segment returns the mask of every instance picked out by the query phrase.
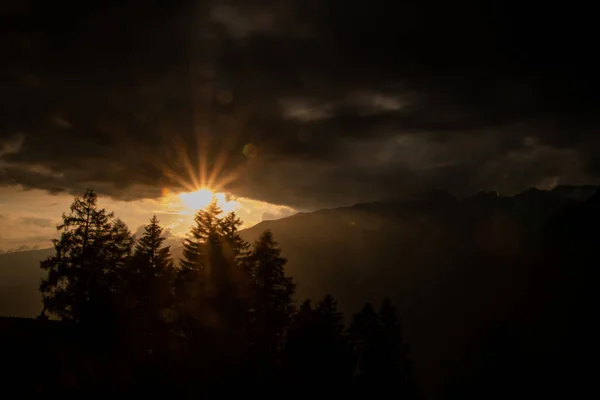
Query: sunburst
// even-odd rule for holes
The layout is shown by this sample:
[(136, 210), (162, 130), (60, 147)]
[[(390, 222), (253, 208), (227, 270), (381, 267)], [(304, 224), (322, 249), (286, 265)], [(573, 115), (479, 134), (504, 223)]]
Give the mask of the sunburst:
[(199, 189), (199, 190), (191, 192), (186, 192), (179, 194), (179, 198), (188, 209), (192, 210), (196, 210), (201, 209), (209, 205), (215, 196), (215, 195), (210, 189), (204, 188)]

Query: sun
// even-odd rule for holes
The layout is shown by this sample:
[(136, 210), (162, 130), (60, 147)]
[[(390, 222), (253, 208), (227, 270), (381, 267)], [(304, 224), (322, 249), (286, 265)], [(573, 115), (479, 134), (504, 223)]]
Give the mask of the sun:
[(193, 192), (180, 193), (179, 197), (184, 204), (191, 210), (196, 210), (201, 209), (209, 205), (215, 196), (211, 189), (203, 188)]

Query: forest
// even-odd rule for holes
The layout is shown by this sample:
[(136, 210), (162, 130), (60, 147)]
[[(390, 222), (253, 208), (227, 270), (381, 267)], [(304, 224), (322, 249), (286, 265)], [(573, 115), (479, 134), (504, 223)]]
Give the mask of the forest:
[(30, 387), (36, 394), (162, 392), (184, 396), (239, 391), (241, 386), (291, 385), (299, 390), (326, 387), (337, 390), (392, 390), (403, 398), (418, 398), (418, 390), (412, 377), (409, 348), (403, 336), (401, 319), (396, 308), (386, 296), (377, 304), (367, 303), (346, 321), (331, 294), (319, 299), (295, 299), (295, 280), (285, 272), (286, 261), (272, 233), (266, 229), (252, 245), (237, 233), (242, 222), (233, 212), (225, 215), (215, 201), (195, 214), (194, 224), (185, 239), (182, 258), (176, 263), (164, 241), (163, 229), (155, 216), (150, 219), (142, 237), (136, 238), (118, 217), (98, 207), (96, 194), (89, 189), (82, 197), (76, 197), (57, 230), (60, 236), (53, 240), (54, 254), (40, 263), (47, 276), (40, 285), (44, 308), (39, 318), (55, 325), (47, 334), (64, 337), (41, 348), (45, 365), (42, 372), (32, 373)]

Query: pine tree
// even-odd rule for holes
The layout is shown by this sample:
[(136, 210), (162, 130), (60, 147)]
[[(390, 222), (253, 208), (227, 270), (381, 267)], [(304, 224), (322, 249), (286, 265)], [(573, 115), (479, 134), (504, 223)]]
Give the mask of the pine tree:
[(223, 286), (222, 289), (224, 295), (231, 300), (231, 312), (236, 314), (237, 321), (236, 324), (240, 325), (242, 321), (247, 322), (249, 305), (249, 289), (250, 284), (248, 264), (247, 262), (250, 251), (250, 246), (247, 241), (243, 239), (239, 233), (239, 228), (242, 224), (242, 222), (233, 211), (220, 220), (221, 249), (223, 254), (224, 266)]
[(396, 382), (397, 388), (403, 390), (403, 397), (414, 396), (414, 383), (412, 380), (410, 368), (410, 362), (408, 357), (409, 351), (408, 347), (404, 340), (401, 322), (397, 309), (392, 304), (390, 299), (386, 295), (382, 302), (378, 315), (382, 330), (382, 343), (385, 344), (385, 350), (381, 350), (386, 353), (385, 362), (387, 365), (387, 378)]
[(138, 309), (144, 309), (147, 318), (156, 319), (170, 307), (172, 299), (171, 287), (174, 271), (174, 266), (169, 246), (163, 246), (165, 239), (162, 235), (164, 231), (155, 215), (145, 227), (143, 236), (137, 241), (132, 259), (132, 270), (131, 285), (136, 297)]
[(173, 267), (173, 262), (170, 251), (170, 246), (162, 246), (166, 239), (163, 235), (163, 229), (160, 225), (156, 215), (150, 219), (150, 223), (144, 227), (144, 234), (137, 242), (135, 246), (134, 257), (136, 271), (142, 279), (155, 277), (163, 275)]
[(129, 285), (129, 298), (134, 301), (131, 310), (131, 321), (138, 336), (135, 340), (139, 343), (143, 337), (147, 339), (143, 344), (143, 352), (151, 349), (154, 354), (164, 341), (174, 299), (173, 298), (172, 286), (175, 272), (169, 246), (163, 246), (165, 239), (162, 235), (164, 231), (155, 215), (153, 216), (149, 224), (145, 226), (143, 235), (136, 243), (131, 265), (131, 275)]
[(290, 377), (298, 382), (310, 382), (315, 385), (333, 387), (343, 387), (349, 383), (352, 375), (352, 358), (350, 348), (344, 333), (343, 315), (337, 310), (337, 304), (331, 295), (326, 295), (324, 299), (318, 303), (315, 309), (311, 309), (309, 301), (305, 302), (295, 316), (287, 337), (286, 350), (286, 359)]
[(349, 335), (353, 348), (355, 363), (354, 373), (359, 382), (368, 382), (375, 381), (379, 374), (379, 350), (380, 346), (378, 342), (381, 338), (381, 328), (377, 313), (371, 304), (367, 302), (361, 311), (354, 314), (353, 319), (348, 330)]
[(329, 294), (327, 294), (322, 301), (317, 304), (316, 310), (320, 318), (324, 321), (327, 328), (333, 334), (337, 335), (337, 334), (341, 335), (344, 329), (343, 320), (343, 314), (337, 310), (337, 301)]
[(256, 241), (248, 258), (252, 295), (251, 331), (255, 349), (263, 359), (272, 363), (277, 362), (285, 329), (289, 324), (291, 316), (293, 312), (292, 297), (295, 289), (295, 285), (290, 277), (285, 276), (284, 266), (287, 261), (281, 255), (281, 250), (274, 240), (271, 232), (267, 230)]
[(353, 346), (356, 360), (356, 367), (355, 372), (358, 382), (368, 387), (375, 385), (382, 387), (392, 388), (404, 398), (412, 398), (416, 396), (415, 387), (410, 375), (408, 348), (403, 338), (400, 320), (396, 309), (388, 298), (384, 297), (379, 313), (375, 312), (371, 304), (367, 303), (361, 312), (355, 314), (349, 331)]
[[(243, 353), (246, 348), (245, 330), (248, 319), (248, 282), (247, 275), (237, 262), (242, 250), (243, 243), (237, 231), (242, 222), (234, 215), (219, 219), (221, 211), (214, 199), (211, 204), (196, 214), (195, 224), (184, 244), (183, 258), (180, 264), (176, 287), (180, 327), (186, 335), (190, 356), (201, 351), (205, 360), (211, 365), (211, 370), (205, 373), (211, 374), (220, 369), (229, 368), (244, 357)], [(205, 351), (207, 347), (211, 349), (209, 353)]]
[(248, 242), (242, 238), (239, 233), (239, 229), (243, 224), (240, 218), (236, 214), (235, 212), (231, 212), (221, 219), (220, 224), (221, 232), (222, 236), (226, 239), (228, 247), (227, 251), (231, 251), (236, 263), (241, 264), (250, 253), (250, 246)]
[(319, 351), (316, 339), (317, 314), (312, 307), (311, 300), (307, 299), (300, 306), (297, 313), (295, 313), (286, 336), (285, 351), (285, 360), (287, 383), (293, 385), (303, 382), (312, 382), (314, 377), (315, 353)]
[(209, 255), (208, 252), (207, 244), (216, 242), (220, 233), (220, 223), (219, 216), (222, 212), (215, 199), (206, 207), (198, 211), (194, 218), (195, 225), (190, 230), (189, 235), (184, 242), (183, 257), (180, 261), (180, 265), (183, 270), (203, 270), (207, 273)]
[(108, 235), (105, 238), (106, 242), (102, 243), (102, 247), (106, 261), (106, 268), (111, 271), (110, 277), (112, 278), (110, 284), (112, 290), (118, 293), (125, 290), (125, 284), (130, 273), (129, 268), (135, 239), (128, 227), (123, 221), (118, 218), (112, 222)]
[(118, 270), (122, 264), (121, 257), (125, 257), (130, 246), (130, 238), (125, 234), (121, 223), (113, 221), (113, 214), (97, 207), (97, 195), (89, 189), (82, 197), (76, 197), (71, 205), (69, 214), (62, 214), (63, 222), (56, 229), (61, 232), (60, 239), (53, 239), (55, 254), (40, 263), (41, 268), (48, 272), (48, 277), (42, 280), (40, 287), (44, 306), (47, 311), (61, 319), (80, 321), (88, 316), (93, 319), (90, 314), (96, 314), (96, 308), (105, 303), (114, 291), (118, 280)]
[(192, 325), (200, 325), (199, 317), (208, 317), (212, 315), (206, 309), (206, 299), (212, 291), (209, 279), (217, 250), (213, 247), (218, 246), (220, 229), (218, 216), (223, 212), (218, 206), (215, 199), (207, 207), (198, 211), (194, 218), (195, 225), (190, 229), (188, 236), (184, 241), (182, 256), (175, 284), (175, 289), (177, 300), (177, 308), (179, 315), (179, 319), (182, 324), (182, 329), (192, 330)]

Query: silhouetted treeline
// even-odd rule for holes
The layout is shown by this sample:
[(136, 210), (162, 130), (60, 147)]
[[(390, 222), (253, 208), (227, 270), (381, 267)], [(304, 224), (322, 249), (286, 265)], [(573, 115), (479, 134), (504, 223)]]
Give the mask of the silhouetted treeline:
[[(77, 339), (60, 343), (66, 348), (57, 355), (48, 351), (47, 363), (56, 379), (43, 378), (43, 372), (28, 378), (37, 384), (28, 386), (38, 393), (52, 394), (68, 391), (93, 391), (97, 393), (112, 393), (167, 390), (174, 395), (206, 394), (213, 390), (237, 392), (241, 385), (296, 385), (299, 389), (331, 387), (337, 390), (364, 389), (391, 390), (403, 398), (416, 398), (416, 389), (412, 379), (407, 345), (403, 338), (400, 317), (387, 297), (377, 309), (368, 302), (346, 325), (333, 297), (328, 295), (313, 306), (308, 299), (296, 308), (294, 280), (284, 272), (286, 262), (271, 232), (266, 230), (251, 246), (237, 232), (242, 223), (235, 213), (224, 215), (215, 202), (196, 213), (193, 225), (184, 243), (183, 257), (178, 264), (172, 260), (169, 247), (164, 245), (163, 229), (155, 216), (151, 219), (141, 238), (134, 238), (126, 225), (112, 214), (98, 207), (95, 192), (89, 191), (82, 197), (76, 197), (58, 230), (61, 236), (54, 240), (55, 253), (40, 264), (48, 274), (40, 286), (44, 307), (43, 315), (60, 321)], [(77, 353), (77, 358), (62, 355)]]

